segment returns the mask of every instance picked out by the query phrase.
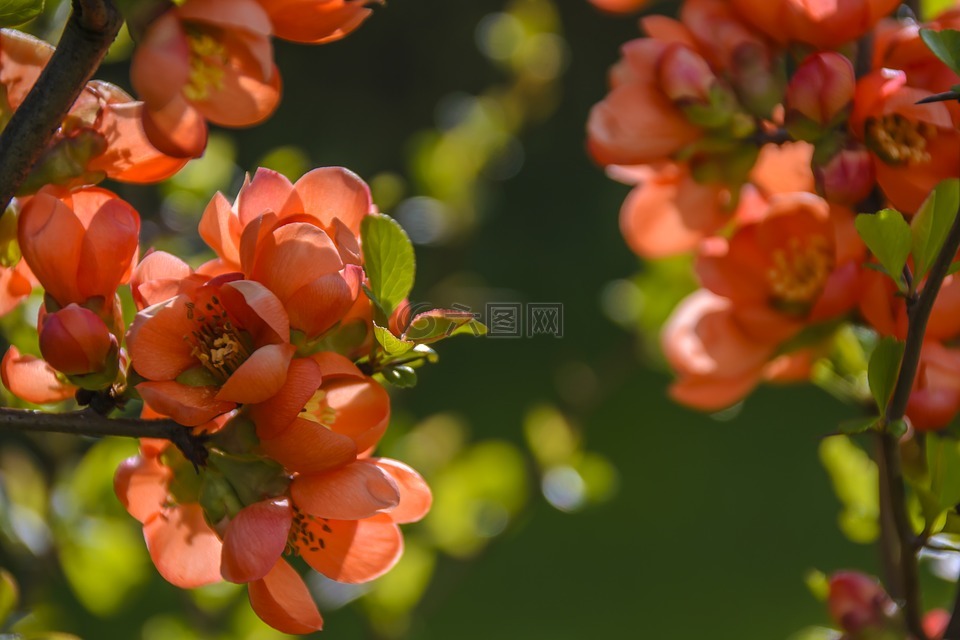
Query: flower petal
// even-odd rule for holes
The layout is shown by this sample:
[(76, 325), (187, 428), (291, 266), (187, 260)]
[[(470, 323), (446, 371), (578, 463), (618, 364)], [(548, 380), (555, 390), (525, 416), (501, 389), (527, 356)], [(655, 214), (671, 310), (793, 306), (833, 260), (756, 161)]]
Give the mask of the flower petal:
[(359, 460), (349, 465), (325, 472), (298, 476), (291, 482), (290, 493), (297, 506), (306, 513), (316, 517), (352, 520), (365, 518), (397, 506), (401, 497), (397, 484), (390, 475), (378, 467)]
[(144, 524), (144, 535), (151, 558), (161, 575), (169, 582), (181, 588), (193, 588), (221, 581), (220, 569), (221, 543), (215, 532), (207, 525), (200, 504), (186, 504), (174, 507), (157, 514)]
[(158, 462), (156, 458), (139, 455), (124, 460), (117, 469), (114, 478), (114, 489), (118, 498), (131, 516), (144, 523), (155, 515), (160, 513), (168, 499), (168, 486), (171, 476), (171, 470)]
[(403, 539), (399, 528), (386, 513), (360, 520), (307, 520), (306, 531), (314, 533), (316, 544), (312, 546), (300, 546), (297, 551), (311, 567), (333, 580), (348, 583), (362, 583), (375, 579), (390, 570), (401, 557), (403, 549)]
[[(304, 474), (318, 473), (348, 464), (357, 457), (358, 449), (353, 440), (346, 436), (335, 433), (324, 426), (310, 420), (296, 418), (284, 431), (275, 437), (261, 438), (259, 450), (283, 465), (286, 469)], [(258, 422), (258, 434), (261, 429)]]
[(311, 358), (298, 358), (291, 361), (283, 387), (275, 394), (263, 402), (254, 404), (248, 407), (249, 415), (255, 422), (258, 436), (263, 439), (273, 438), (281, 434), (295, 420), (309, 400), (315, 394), (321, 383), (320, 369)]
[(247, 358), (227, 380), (216, 395), (217, 400), (241, 403), (252, 403), (263, 402), (278, 392), (282, 387), (287, 376), (288, 369), (296, 347), (289, 344), (266, 345), (258, 349)]
[(77, 390), (76, 387), (60, 380), (55, 370), (46, 361), (31, 355), (22, 355), (15, 346), (10, 346), (0, 363), (0, 376), (5, 387), (18, 398), (37, 404), (43, 404), (59, 402), (73, 397)]
[(372, 210), (372, 201), (369, 188), (363, 180), (350, 170), (340, 167), (322, 167), (309, 172), (296, 181), (294, 187), (303, 204), (303, 211), (317, 218), (324, 227), (329, 227), (336, 218), (340, 219), (355, 235), (359, 235), (361, 220)]
[(322, 629), (323, 620), (303, 581), (293, 568), (285, 560), (280, 560), (264, 578), (250, 583), (248, 587), (248, 593), (251, 607), (263, 621), (279, 631), (290, 634), (305, 634)]
[(224, 532), (221, 571), (222, 578), (235, 583), (245, 583), (260, 579), (267, 575), (279, 560), (286, 546), (293, 515), (289, 502), (285, 499), (271, 499), (252, 504), (240, 510), (227, 526)]
[(237, 407), (234, 402), (223, 401), (216, 398), (218, 387), (208, 386), (191, 387), (174, 381), (146, 381), (135, 386), (146, 404), (157, 413), (167, 416), (184, 426), (199, 426)]
[(400, 492), (400, 502), (389, 514), (393, 521), (401, 524), (419, 521), (425, 516), (431, 507), (432, 495), (429, 487), (420, 474), (407, 465), (396, 460), (385, 458), (371, 458), (366, 464), (373, 464), (390, 475), (396, 483)]

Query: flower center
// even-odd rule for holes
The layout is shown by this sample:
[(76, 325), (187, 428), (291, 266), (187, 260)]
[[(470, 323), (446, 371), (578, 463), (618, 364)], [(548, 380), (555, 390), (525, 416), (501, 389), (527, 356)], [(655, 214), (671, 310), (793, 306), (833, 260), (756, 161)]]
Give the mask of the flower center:
[(333, 532), (327, 518), (320, 518), (304, 513), (296, 507), (293, 508), (294, 515), (285, 550), (286, 555), (299, 554), (301, 549), (316, 552), (326, 548), (324, 536)]
[(777, 300), (788, 305), (811, 303), (820, 293), (832, 269), (833, 263), (831, 247), (824, 236), (811, 236), (805, 244), (797, 237), (790, 238), (787, 247), (775, 250), (772, 255), (773, 265), (768, 269), (767, 276), (773, 292)]
[(183, 92), (186, 98), (193, 101), (201, 101), (207, 99), (212, 91), (223, 89), (224, 66), (228, 60), (226, 48), (220, 41), (208, 34), (195, 30), (188, 29), (187, 36), (190, 58), (189, 62), (190, 70), (187, 84), (183, 87)]
[(930, 123), (912, 121), (899, 114), (886, 114), (879, 118), (871, 118), (866, 121), (865, 128), (867, 144), (880, 158), (889, 164), (899, 165), (904, 164), (911, 165), (929, 162), (931, 157), (927, 147), (929, 141), (937, 135), (937, 128)]
[(324, 390), (318, 390), (308, 401), (302, 410), (300, 417), (314, 422), (328, 428), (332, 427), (336, 421), (337, 413), (333, 407), (330, 407), (326, 400), (327, 394)]
[(217, 297), (213, 296), (204, 307), (207, 313), (198, 314), (196, 307), (193, 303), (188, 304), (188, 317), (197, 321), (200, 327), (192, 333), (194, 347), (191, 353), (209, 371), (221, 382), (225, 382), (249, 356), (249, 350), (240, 332), (233, 324)]

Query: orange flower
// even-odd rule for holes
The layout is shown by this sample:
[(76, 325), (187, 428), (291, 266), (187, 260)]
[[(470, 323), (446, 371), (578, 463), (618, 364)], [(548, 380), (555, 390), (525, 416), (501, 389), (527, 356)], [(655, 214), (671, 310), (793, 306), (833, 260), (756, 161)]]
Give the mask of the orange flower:
[(206, 521), (202, 507), (196, 502), (180, 502), (171, 490), (170, 484), (175, 472), (160, 461), (159, 451), (145, 452), (140, 455), (125, 460), (116, 471), (114, 482), (115, 493), (130, 514), (143, 524), (143, 533), (151, 559), (159, 572), (170, 583), (182, 588), (193, 588), (221, 581), (220, 564), (222, 545), (219, 537)]
[(827, 2), (814, 0), (732, 0), (733, 5), (743, 17), (772, 39), (782, 43), (801, 43), (824, 49), (832, 49), (858, 39), (898, 6), (900, 0), (835, 0)]
[(858, 298), (859, 266), (865, 251), (855, 232), (852, 212), (838, 207), (831, 208), (824, 200), (810, 193), (789, 193), (774, 196), (761, 218), (741, 224), (730, 239), (712, 238), (703, 247), (695, 268), (703, 285), (715, 293), (732, 300), (736, 313), (752, 335), (761, 340), (782, 341), (805, 325), (833, 318), (855, 307)]
[(760, 338), (751, 334), (737, 316), (733, 302), (702, 288), (684, 299), (670, 316), (661, 333), (661, 344), (667, 360), (677, 375), (677, 379), (670, 387), (670, 397), (683, 404), (704, 411), (716, 411), (730, 406), (741, 400), (763, 381), (791, 381), (807, 379), (811, 363), (808, 353), (802, 352), (775, 357), (779, 342)]
[[(98, 182), (105, 176), (124, 182), (155, 182), (170, 177), (185, 164), (185, 160), (164, 155), (149, 143), (141, 123), (142, 104), (117, 87), (107, 82), (93, 81), (87, 84), (61, 125), (49, 147), (44, 151), (20, 192), (30, 194), (46, 184), (55, 183), (64, 186), (76, 186)], [(0, 83), (6, 91), (5, 99), (0, 100), (0, 123), (18, 108), (54, 52), (54, 48), (47, 43), (17, 31), (8, 30), (0, 34)]]
[(263, 402), (283, 387), (295, 348), (289, 343), (289, 323), (280, 301), (260, 283), (240, 279), (240, 273), (216, 277), (199, 287), (191, 283), (175, 297), (148, 307), (139, 313), (130, 329), (127, 340), (133, 368), (147, 380), (136, 387), (146, 403), (154, 410), (188, 426), (199, 425), (233, 409), (239, 404)]
[(321, 44), (338, 40), (349, 34), (371, 15), (371, 6), (382, 4), (383, 0), (258, 0), (269, 15), (276, 36), (283, 39), (304, 43)]
[(588, 148), (594, 159), (602, 165), (613, 164), (634, 165), (663, 161), (702, 136), (702, 130), (688, 121), (680, 110), (663, 90), (658, 81), (660, 63), (666, 53), (673, 47), (684, 46), (650, 38), (629, 41), (622, 48), (623, 57), (610, 72), (611, 91), (603, 100), (592, 108), (587, 125)]
[(420, 475), (404, 464), (388, 459), (359, 460), (317, 476), (307, 505), (285, 498), (271, 499), (247, 506), (234, 517), (224, 530), (221, 572), (231, 582), (249, 583), (248, 591), (252, 608), (268, 624), (286, 633), (304, 633), (321, 628), (322, 619), (299, 576), (282, 558), (283, 554), (298, 555), (312, 568), (334, 580), (350, 583), (368, 582), (384, 574), (396, 563), (402, 553), (403, 539), (397, 524), (418, 521), (430, 507), (430, 491)]
[(926, 340), (922, 348), (920, 362), (908, 402), (906, 413), (912, 426), (919, 431), (924, 431), (940, 429), (949, 425), (960, 410), (960, 351), (948, 348), (936, 341)]
[(878, 184), (894, 207), (908, 213), (915, 212), (936, 185), (943, 179), (960, 175), (960, 155), (956, 152), (960, 144), (960, 111), (941, 103), (917, 105), (917, 101), (934, 93), (924, 88), (909, 86), (907, 74), (902, 70), (880, 69), (861, 78), (857, 85), (853, 110), (849, 125), (854, 134), (871, 151)]
[(131, 65), (131, 81), (145, 103), (143, 122), (147, 136), (157, 148), (174, 157), (197, 157), (203, 152), (207, 137), (206, 120), (223, 126), (240, 127), (256, 124), (267, 118), (277, 106), (280, 96), (280, 77), (272, 59), (271, 26), (266, 11), (254, 0), (190, 0), (169, 10), (150, 24), (134, 55)]
[(131, 206), (109, 191), (98, 188), (88, 188), (67, 193), (48, 186), (27, 201), (19, 218), (18, 239), (23, 257), (51, 300), (61, 307), (73, 303), (82, 305), (88, 302), (98, 304), (108, 310), (100, 314), (106, 322), (110, 322), (117, 287), (128, 279), (138, 253), (139, 216)]
[(319, 335), (337, 323), (349, 310), (359, 295), (362, 275), (358, 238), (361, 219), (373, 209), (366, 183), (346, 169), (332, 167), (310, 171), (294, 184), (276, 172), (260, 169), (253, 179), (244, 183), (232, 207), (219, 192), (208, 206), (200, 223), (200, 234), (219, 256), (217, 263), (205, 265), (204, 269), (242, 272), (248, 278), (262, 283), (280, 298), (289, 315), (291, 326), (310, 338)]

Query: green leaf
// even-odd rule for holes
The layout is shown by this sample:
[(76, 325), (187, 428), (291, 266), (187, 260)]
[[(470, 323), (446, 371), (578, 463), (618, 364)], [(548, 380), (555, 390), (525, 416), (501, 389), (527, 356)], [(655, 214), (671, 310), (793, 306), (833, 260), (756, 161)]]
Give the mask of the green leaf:
[(856, 217), (855, 224), (859, 234), (867, 246), (880, 262), (886, 271), (899, 285), (901, 281), (901, 273), (909, 255), (911, 247), (911, 238), (910, 227), (898, 211), (891, 209), (884, 209), (874, 214), (861, 214)]
[(414, 342), (399, 338), (393, 335), (389, 330), (374, 323), (375, 338), (388, 356), (394, 356), (401, 355), (409, 351), (415, 346)]
[(369, 281), (368, 294), (384, 315), (387, 319), (412, 290), (415, 274), (415, 259), (413, 246), (406, 233), (398, 223), (388, 216), (381, 214), (373, 214), (365, 217), (361, 224), (361, 236), (365, 270)]
[(873, 460), (847, 436), (840, 435), (823, 438), (819, 448), (819, 456), (830, 477), (836, 494), (842, 505), (842, 509), (838, 519), (841, 530), (852, 541), (864, 544), (873, 542), (879, 534), (879, 472)]
[(4, 627), (4, 621), (8, 618), (15, 608), (19, 599), (19, 592), (17, 584), (12, 575), (5, 570), (0, 569), (0, 628)]
[(912, 250), (914, 269), (914, 279), (918, 281), (926, 275), (936, 258), (956, 217), (960, 203), (960, 179), (954, 178), (941, 181), (924, 202), (910, 223), (912, 238)]
[(928, 437), (927, 446), (927, 464), (929, 472), (930, 482), (929, 488), (931, 493), (937, 500), (936, 504), (939, 509), (937, 516), (944, 511), (951, 508), (960, 503), (960, 443), (955, 439), (932, 434)]
[(936, 31), (929, 29), (920, 29), (920, 35), (927, 47), (941, 60), (956, 73), (960, 74), (960, 31), (949, 29), (944, 29), (940, 31)]
[(954, 262), (949, 267), (946, 275), (951, 275), (955, 273), (960, 270), (960, 262)]
[(891, 337), (885, 337), (878, 342), (871, 355), (868, 367), (868, 381), (870, 389), (881, 415), (883, 415), (894, 389), (905, 344)]
[(464, 310), (450, 309), (436, 309), (416, 315), (411, 321), (403, 336), (404, 339), (418, 343), (427, 344), (460, 334), (471, 334), (475, 336), (485, 335), (487, 330), (485, 326), (477, 320), (474, 314)]
[(417, 382), (417, 375), (415, 370), (409, 366), (405, 365), (387, 366), (381, 373), (381, 374), (386, 381), (395, 386), (402, 388), (411, 388), (415, 386)]
[(850, 435), (862, 433), (874, 427), (878, 423), (878, 418), (874, 416), (866, 418), (858, 418), (844, 421), (839, 424), (839, 432)]
[(0, 27), (16, 27), (36, 18), (43, 11), (44, 5), (43, 0), (0, 0)]

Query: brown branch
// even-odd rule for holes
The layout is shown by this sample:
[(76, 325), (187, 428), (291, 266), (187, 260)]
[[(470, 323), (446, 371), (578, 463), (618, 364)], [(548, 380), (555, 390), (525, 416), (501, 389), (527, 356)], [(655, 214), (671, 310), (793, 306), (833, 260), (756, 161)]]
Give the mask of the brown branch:
[(0, 431), (7, 431), (58, 433), (80, 436), (114, 436), (140, 438), (155, 438), (169, 440), (197, 467), (204, 465), (208, 456), (208, 452), (205, 445), (206, 437), (194, 435), (192, 430), (171, 420), (146, 420), (126, 418), (108, 418), (92, 409), (61, 413), (51, 413), (5, 408), (0, 408)]
[[(927, 324), (939, 291), (960, 245), (960, 214), (958, 214), (918, 296), (908, 306), (908, 327), (903, 356), (895, 388), (883, 418), (884, 425), (890, 425), (903, 419), (917, 372)], [(900, 548), (901, 587), (904, 601), (904, 613), (909, 630), (919, 640), (927, 640), (922, 628), (922, 611), (916, 553), (913, 544), (914, 535), (905, 501), (905, 487), (896, 437), (885, 431), (882, 435), (886, 489), (889, 493), (892, 516), (896, 525)], [(945, 635), (945, 640), (953, 639), (960, 640), (960, 635)]]
[(73, 10), (54, 53), (33, 87), (0, 135), (0, 214), (4, 211), (40, 155), (45, 150), (64, 118), (86, 84), (98, 67), (122, 25), (122, 18), (112, 0), (73, 0)]

